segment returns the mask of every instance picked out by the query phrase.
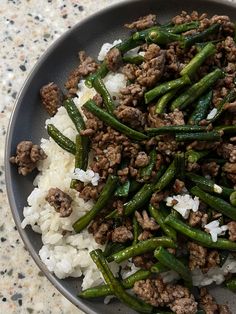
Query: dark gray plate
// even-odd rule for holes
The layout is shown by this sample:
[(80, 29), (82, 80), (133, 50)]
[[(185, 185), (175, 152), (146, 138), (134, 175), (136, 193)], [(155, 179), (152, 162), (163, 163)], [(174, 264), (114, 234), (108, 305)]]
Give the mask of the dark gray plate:
[[(42, 57), (33, 70), (26, 82), (17, 100), (11, 119), (7, 135), (5, 159), (6, 180), (8, 196), (14, 219), (20, 234), (26, 246), (36, 263), (56, 288), (73, 303), (87, 313), (93, 314), (98, 313), (107, 314), (112, 312), (114, 314), (122, 312), (129, 314), (134, 312), (114, 301), (108, 306), (104, 305), (102, 300), (87, 301), (79, 300), (76, 295), (80, 289), (81, 279), (72, 279), (60, 280), (48, 271), (39, 258), (38, 252), (42, 244), (40, 236), (32, 231), (28, 226), (24, 231), (20, 224), (23, 218), (22, 210), (27, 202), (27, 197), (33, 189), (32, 182), (35, 174), (30, 176), (25, 177), (19, 176), (15, 168), (9, 164), (9, 158), (15, 151), (16, 146), (19, 141), (27, 139), (39, 144), (41, 137), (46, 136), (44, 126), (44, 122), (47, 117), (41, 106), (39, 96), (39, 90), (42, 85), (50, 81), (54, 81), (59, 84), (62, 88), (68, 74), (77, 64), (77, 54), (78, 50), (85, 50), (91, 55), (96, 56), (103, 42), (110, 41), (119, 38), (123, 38), (126, 34), (122, 26), (125, 22), (130, 21), (140, 16), (150, 13), (156, 13), (161, 23), (167, 21), (182, 10), (190, 12), (194, 10), (211, 14), (228, 15), (234, 20), (236, 20), (236, 5), (220, 1), (188, 0), (137, 0), (133, 1), (126, 1), (102, 11), (90, 17), (77, 25), (67, 32), (53, 45), (48, 50)], [(228, 301), (232, 310), (235, 309), (234, 314), (236, 311), (236, 305), (233, 294), (221, 288), (216, 288), (215, 293), (219, 302), (223, 302)]]

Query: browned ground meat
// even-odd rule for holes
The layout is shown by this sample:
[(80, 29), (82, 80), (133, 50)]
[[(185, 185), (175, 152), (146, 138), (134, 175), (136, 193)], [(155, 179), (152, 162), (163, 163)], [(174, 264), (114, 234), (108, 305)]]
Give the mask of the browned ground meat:
[(18, 167), (18, 173), (24, 176), (25, 176), (30, 173), (36, 168), (37, 164), (38, 161), (41, 160), (45, 159), (47, 157), (43, 150), (40, 146), (36, 145), (35, 145), (30, 141), (21, 141), (17, 146), (16, 152), (16, 156), (14, 156), (10, 157), (10, 162), (17, 165)]
[(140, 241), (144, 241), (148, 239), (153, 237), (153, 235), (149, 230), (145, 230), (141, 233), (140, 234), (138, 237), (139, 242)]
[(136, 217), (138, 222), (143, 229), (146, 230), (157, 230), (159, 227), (153, 218), (148, 216), (148, 215), (145, 209), (142, 213), (142, 215), (138, 212), (136, 210), (135, 215)]
[(125, 226), (121, 226), (116, 228), (115, 228), (111, 235), (113, 243), (114, 242), (124, 243), (130, 240), (133, 240), (133, 233)]
[(107, 66), (109, 70), (114, 72), (118, 70), (118, 69), (122, 64), (122, 56), (120, 50), (116, 48), (112, 48), (107, 54), (105, 58)]
[(106, 220), (102, 217), (97, 217), (91, 224), (88, 229), (89, 232), (93, 234), (95, 241), (99, 244), (105, 244), (108, 239), (110, 238), (112, 229), (112, 224), (113, 224), (112, 220)]
[(146, 253), (140, 256), (136, 256), (132, 258), (132, 262), (133, 262), (135, 266), (144, 269), (149, 269), (153, 266), (156, 261), (152, 253)]
[(173, 188), (174, 193), (178, 194), (182, 192), (185, 187), (185, 183), (182, 181), (178, 179), (176, 179), (174, 183)]
[(209, 175), (212, 177), (216, 177), (218, 174), (220, 167), (217, 163), (213, 161), (214, 162), (205, 163), (201, 166), (202, 172), (204, 176)]
[(45, 199), (57, 212), (59, 212), (61, 217), (67, 217), (71, 215), (72, 211), (71, 202), (72, 204), (72, 199), (69, 195), (58, 188), (50, 188), (47, 195)]
[(197, 311), (197, 302), (195, 302), (194, 298), (191, 294), (188, 289), (180, 285), (164, 284), (161, 278), (157, 279), (150, 279), (138, 281), (134, 284), (134, 288), (133, 289), (136, 294), (143, 300), (148, 303), (154, 306), (159, 307), (159, 306), (164, 307), (164, 306), (168, 307), (177, 314), (195, 314)]
[(234, 163), (232, 163), (226, 162), (222, 169), (227, 175), (228, 178), (235, 184), (236, 184), (236, 162)]
[(85, 52), (84, 51), (80, 51), (79, 53), (79, 57), (80, 65), (70, 73), (70, 74), (67, 81), (66, 80), (65, 86), (69, 93), (69, 95), (75, 95), (77, 91), (77, 86), (79, 81), (82, 77), (86, 76), (91, 73), (93, 73), (97, 70), (98, 66), (98, 64), (90, 57), (86, 56)]
[(194, 227), (196, 226), (200, 226), (200, 227), (205, 225), (206, 223), (207, 225), (208, 216), (207, 214), (200, 211), (196, 211), (198, 212), (190, 212), (189, 219), (188, 221), (189, 225)]
[(141, 84), (133, 83), (135, 84), (131, 84), (124, 88), (120, 90), (120, 97), (119, 95), (120, 101), (120, 105), (123, 106), (137, 106), (137, 105), (142, 99), (146, 88), (140, 85)]
[(40, 89), (40, 94), (42, 103), (46, 110), (50, 116), (54, 116), (56, 113), (58, 109), (62, 104), (63, 96), (62, 92), (59, 88), (55, 83), (52, 82), (45, 85)]
[(228, 161), (233, 163), (236, 162), (236, 145), (234, 145), (230, 143), (222, 143), (217, 149), (217, 153), (221, 156), (225, 157), (223, 158), (230, 160)]
[(203, 272), (207, 272), (210, 268), (217, 266), (220, 262), (219, 252), (215, 250), (209, 251), (205, 248), (197, 244), (192, 242), (188, 242), (188, 247), (190, 255), (189, 256), (189, 266), (190, 270), (195, 270), (193, 269), (200, 268)]
[(236, 241), (236, 222), (234, 221), (232, 221), (227, 224), (229, 233), (229, 239), (233, 241)]
[(157, 20), (156, 15), (153, 14), (149, 14), (149, 15), (141, 17), (136, 21), (133, 22), (129, 24), (125, 24), (125, 28), (126, 27), (130, 29), (133, 29), (140, 30), (148, 28), (155, 25), (157, 22)]
[(97, 185), (99, 186), (93, 186), (89, 184), (83, 187), (83, 188), (80, 192), (79, 196), (85, 200), (86, 201), (87, 201), (91, 199), (93, 200), (97, 200), (102, 189), (104, 185), (105, 184), (101, 183)]
[(135, 160), (135, 166), (139, 167), (138, 168), (147, 166), (149, 163), (150, 158), (149, 157), (144, 151), (140, 151), (142, 152), (139, 152)]
[(136, 108), (130, 106), (120, 105), (115, 112), (117, 118), (126, 124), (131, 126), (132, 128), (136, 128), (143, 127), (145, 124), (146, 120), (146, 116), (140, 109)]
[(200, 291), (200, 304), (201, 308), (205, 311), (206, 314), (231, 314), (231, 312), (228, 307), (227, 305), (218, 305), (214, 299), (209, 293), (206, 288), (201, 288)]
[(169, 196), (169, 191), (164, 191), (166, 192), (154, 192), (151, 198), (150, 202), (153, 206), (157, 208), (159, 207), (159, 203), (164, 200), (167, 196), (168, 194)]

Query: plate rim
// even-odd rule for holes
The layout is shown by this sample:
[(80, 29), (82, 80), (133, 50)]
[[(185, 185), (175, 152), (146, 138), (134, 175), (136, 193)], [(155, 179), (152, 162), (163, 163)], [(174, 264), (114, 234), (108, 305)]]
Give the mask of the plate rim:
[[(10, 164), (9, 160), (10, 152), (10, 147), (13, 130), (12, 126), (15, 122), (19, 109), (18, 105), (20, 101), (31, 82), (34, 73), (39, 69), (46, 58), (53, 51), (62, 43), (67, 36), (78, 28), (78, 29), (84, 24), (98, 16), (114, 10), (127, 4), (134, 3), (139, 3), (146, 0), (120, 0), (119, 2), (110, 5), (84, 18), (69, 29), (62, 33), (60, 37), (50, 44), (32, 67), (23, 83), (15, 100), (8, 124), (6, 133), (4, 151), (5, 186), (6, 184), (7, 199), (15, 225), (26, 248), (36, 265), (41, 270), (52, 285), (66, 298), (75, 306), (87, 314), (97, 314), (97, 312), (91, 309), (88, 305), (84, 304), (84, 301), (74, 296), (67, 290), (53, 273), (51, 273), (41, 260), (34, 247), (27, 236), (25, 231), (21, 226), (21, 220), (18, 211), (17, 205), (13, 196), (12, 189), (12, 180), (10, 174)], [(229, 0), (202, 0), (205, 2), (215, 3), (236, 9), (236, 2), (232, 2)]]

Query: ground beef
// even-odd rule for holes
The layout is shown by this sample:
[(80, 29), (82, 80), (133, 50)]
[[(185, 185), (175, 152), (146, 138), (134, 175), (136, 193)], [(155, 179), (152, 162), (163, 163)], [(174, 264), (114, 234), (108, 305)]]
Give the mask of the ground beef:
[(133, 84), (131, 84), (124, 88), (120, 90), (120, 93), (119, 97), (120, 101), (120, 105), (127, 106), (136, 106), (138, 105), (140, 101), (142, 101), (145, 90), (147, 89), (139, 84), (135, 83)]
[(112, 144), (107, 147), (106, 156), (109, 162), (109, 166), (112, 167), (113, 167), (121, 162), (121, 157), (122, 147), (123, 146), (119, 145)]
[(166, 114), (164, 114), (164, 120), (165, 125), (183, 125), (185, 124), (183, 112), (177, 109), (176, 108), (173, 112)]
[(222, 143), (217, 149), (217, 153), (225, 159), (227, 159), (232, 163), (236, 162), (236, 145), (234, 145), (230, 143)]
[(46, 110), (50, 116), (54, 116), (56, 113), (59, 107), (62, 105), (63, 97), (62, 91), (60, 89), (55, 83), (52, 82), (44, 86), (40, 89), (40, 94), (42, 103)]
[(156, 261), (153, 255), (153, 253), (146, 253), (140, 256), (136, 256), (132, 258), (132, 261), (136, 267), (143, 269), (147, 269), (148, 270), (154, 265)]
[(220, 264), (220, 259), (218, 251), (214, 250), (209, 250), (209, 251), (205, 248), (197, 244), (192, 242), (188, 242), (188, 247), (190, 255), (189, 256), (189, 266), (190, 270), (195, 270), (193, 269), (200, 268), (204, 273), (206, 272), (211, 268), (216, 266)]
[(140, 241), (144, 241), (148, 239), (153, 237), (153, 235), (150, 231), (146, 230), (145, 230), (141, 233), (140, 234), (138, 237), (139, 242)]
[(129, 24), (125, 24), (125, 28), (126, 27), (130, 29), (142, 30), (153, 26), (156, 25), (157, 21), (157, 19), (156, 15), (152, 14), (149, 14), (149, 15), (141, 17), (136, 21), (133, 22)]
[(209, 175), (212, 177), (216, 177), (218, 174), (220, 167), (217, 163), (213, 161), (214, 162), (204, 163), (203, 163), (201, 167), (202, 171), (202, 172), (204, 176)]
[(206, 314), (218, 314), (216, 313), (223, 314), (231, 314), (231, 312), (228, 307), (227, 305), (218, 305), (214, 299), (208, 292), (206, 288), (201, 288), (200, 291), (200, 304), (201, 308), (205, 311)]
[[(139, 68), (135, 73), (135, 74), (137, 78), (137, 82), (142, 86), (148, 87), (149, 88), (155, 85), (161, 78), (163, 74), (165, 66), (165, 52), (161, 50), (159, 50), (159, 55), (152, 59), (142, 63)], [(148, 56), (152, 55), (150, 53)]]
[(97, 185), (99, 186), (93, 186), (89, 184), (83, 187), (83, 188), (80, 192), (79, 196), (85, 200), (86, 201), (91, 200), (89, 199), (96, 200), (97, 200), (102, 189), (104, 185), (105, 184), (101, 183)]
[(179, 144), (176, 142), (174, 137), (170, 135), (162, 135), (164, 136), (160, 136), (160, 141), (158, 141), (157, 147), (157, 151), (161, 153), (163, 155), (171, 156), (175, 155), (175, 154), (178, 149)]
[(141, 168), (147, 166), (149, 163), (150, 158), (147, 154), (146, 152), (142, 151), (140, 152), (139, 152), (135, 160), (135, 166), (139, 168)]
[(233, 241), (236, 241), (236, 222), (234, 221), (232, 221), (227, 224), (228, 228), (229, 235), (229, 239)]
[(135, 129), (139, 128), (143, 128), (143, 127), (145, 124), (146, 120), (146, 116), (140, 109), (128, 106), (122, 105), (121, 105), (115, 110), (115, 114), (120, 121), (121, 119), (121, 121)]
[(59, 212), (61, 217), (67, 217), (71, 215), (72, 211), (71, 202), (72, 204), (72, 199), (69, 195), (58, 188), (50, 188), (47, 195), (45, 199), (57, 212)]
[(232, 163), (226, 162), (223, 167), (224, 168), (222, 168), (224, 172), (232, 174), (236, 174), (236, 162)]
[(143, 300), (148, 303), (156, 307), (168, 307), (177, 314), (195, 314), (197, 311), (197, 304), (188, 289), (180, 285), (164, 284), (161, 278), (151, 279), (137, 281), (134, 285), (133, 291)]
[(102, 217), (96, 217), (96, 218), (89, 227), (88, 229), (89, 233), (92, 233), (96, 242), (101, 245), (105, 244), (108, 239), (110, 239), (112, 228), (112, 224), (113, 224), (112, 220), (106, 220)]
[(111, 235), (112, 241), (115, 242), (124, 243), (128, 241), (133, 240), (133, 234), (128, 228), (124, 226), (120, 226), (120, 227), (115, 228)]
[(169, 194), (169, 191), (165, 191), (160, 192), (155, 192), (153, 193), (150, 201), (151, 205), (152, 205), (157, 208), (159, 207), (159, 203), (165, 199)]
[(135, 76), (136, 71), (138, 68), (138, 66), (134, 64), (126, 63), (128, 64), (125, 64), (122, 68), (122, 73), (126, 76), (127, 80), (132, 81), (134, 81), (136, 78), (136, 74)]
[(194, 227), (197, 226), (201, 226), (201, 227), (207, 224), (208, 216), (207, 214), (200, 211), (196, 211), (198, 212), (190, 212), (189, 218), (188, 222), (190, 226)]
[(213, 151), (217, 149), (217, 147), (221, 145), (221, 143), (219, 142), (215, 142), (199, 141), (195, 141), (193, 142), (189, 145), (187, 146), (187, 150), (188, 150), (192, 149), (201, 151), (202, 150), (209, 150)]
[(144, 230), (153, 230), (151, 231), (158, 230), (159, 228), (159, 226), (152, 217), (149, 217), (145, 209), (142, 213), (142, 215), (138, 212), (136, 210), (135, 215), (136, 217), (138, 222), (143, 229)]
[(113, 49), (109, 50), (105, 58), (106, 63), (107, 67), (110, 71), (116, 72), (122, 64), (122, 56), (120, 50), (117, 48), (111, 48)]
[(93, 73), (97, 70), (98, 66), (98, 65), (94, 60), (94, 59), (86, 55), (84, 51), (80, 51), (79, 54), (80, 65), (74, 70), (71, 72), (65, 84), (65, 86), (68, 91), (70, 96), (72, 96), (76, 94), (78, 88), (77, 87), (78, 83), (82, 77), (84, 77), (91, 73)]
[(176, 179), (174, 183), (173, 188), (174, 193), (179, 194), (182, 192), (185, 187), (185, 183), (182, 181), (178, 179)]
[(38, 161), (41, 160), (45, 159), (47, 157), (43, 150), (40, 146), (36, 145), (35, 145), (30, 141), (21, 141), (17, 146), (16, 152), (16, 156), (14, 156), (10, 157), (10, 162), (17, 165), (18, 167), (18, 173), (24, 176), (25, 176), (30, 173), (36, 168), (37, 164)]

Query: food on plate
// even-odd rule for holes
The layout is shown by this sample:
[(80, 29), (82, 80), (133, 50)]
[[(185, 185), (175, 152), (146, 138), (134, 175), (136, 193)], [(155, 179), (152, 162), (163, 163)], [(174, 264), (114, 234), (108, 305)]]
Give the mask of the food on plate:
[(231, 313), (227, 305), (218, 305), (205, 287), (213, 283), (220, 284), (226, 280), (225, 284), (231, 291), (236, 291), (236, 201), (236, 41), (235, 25), (225, 16), (183, 12), (161, 26), (155, 14), (151, 14), (125, 25), (132, 32), (127, 38), (104, 44), (99, 53), (97, 61), (80, 51), (78, 66), (70, 74), (65, 84), (67, 92), (63, 94), (57, 84), (51, 82), (41, 88), (40, 92), (42, 103), (51, 117), (45, 121), (49, 139), (42, 139), (40, 147), (26, 140), (18, 144), (16, 154), (9, 160), (18, 166), (19, 173), (25, 175), (37, 167), (39, 172), (34, 181), (35, 188), (28, 198), (28, 205), (24, 209), (23, 229), (29, 224), (34, 231), (42, 234), (43, 245), (39, 252), (40, 257), (50, 271), (60, 278), (84, 276), (79, 298), (105, 297), (106, 304), (113, 295), (137, 312), (146, 313)]

